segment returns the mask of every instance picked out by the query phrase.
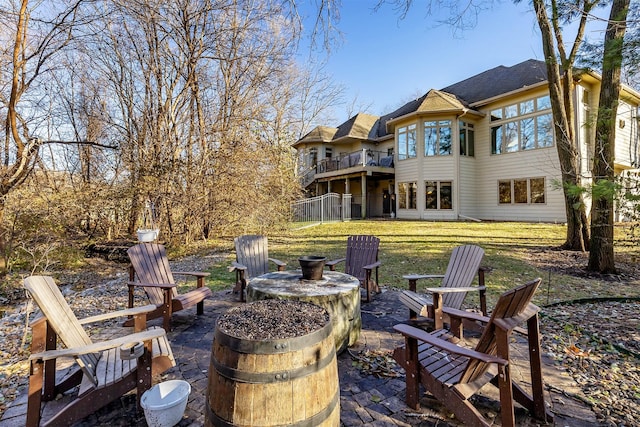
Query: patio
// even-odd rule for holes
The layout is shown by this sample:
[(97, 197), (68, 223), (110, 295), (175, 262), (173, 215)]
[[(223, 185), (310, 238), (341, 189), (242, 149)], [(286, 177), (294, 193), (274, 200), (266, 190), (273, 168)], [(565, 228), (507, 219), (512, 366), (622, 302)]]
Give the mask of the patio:
[[(393, 325), (407, 319), (406, 309), (398, 301), (398, 292), (386, 289), (382, 294), (376, 295), (371, 303), (362, 305), (362, 332), (357, 343), (338, 357), (340, 389), (341, 425), (346, 426), (375, 425), (380, 426), (405, 426), (460, 425), (451, 419), (438, 402), (425, 396), (421, 399), (422, 413), (414, 413), (404, 403), (404, 380), (402, 370), (394, 366), (391, 358), (387, 356), (391, 350), (401, 343), (401, 337), (391, 329)], [(208, 380), (209, 359), (215, 323), (218, 316), (228, 309), (239, 304), (235, 296), (228, 291), (222, 291), (205, 301), (205, 315), (196, 316), (194, 308), (174, 314), (174, 330), (169, 334), (177, 364), (162, 379), (185, 379), (191, 384), (192, 389), (185, 415), (179, 426), (198, 426), (203, 424)], [(544, 356), (544, 381), (553, 387), (547, 391), (548, 400), (556, 417), (554, 425), (588, 426), (598, 425), (594, 414), (587, 405), (562, 394), (577, 392), (577, 386), (569, 375)], [(135, 411), (135, 395), (130, 394), (77, 424), (77, 426), (146, 426), (144, 415)], [(0, 422), (0, 427), (20, 426), (24, 424), (24, 414), (26, 410), (26, 389), (8, 409)], [(498, 414), (496, 396), (481, 393), (480, 405), (485, 413)], [(522, 409), (516, 409), (519, 425), (528, 426), (537, 425), (535, 420), (528, 417)], [(514, 375), (519, 375), (527, 370), (514, 368)], [(46, 410), (55, 410), (54, 401)], [(495, 417), (495, 425), (500, 425), (499, 417)], [(486, 391), (492, 392), (489, 386)]]

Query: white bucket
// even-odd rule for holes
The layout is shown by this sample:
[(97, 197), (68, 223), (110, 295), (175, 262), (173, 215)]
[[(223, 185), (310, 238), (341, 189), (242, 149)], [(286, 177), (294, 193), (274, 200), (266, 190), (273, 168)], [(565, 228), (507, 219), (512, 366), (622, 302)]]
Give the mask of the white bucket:
[(143, 242), (152, 242), (157, 239), (159, 233), (159, 229), (138, 229), (137, 232), (138, 241)]
[(160, 383), (143, 393), (141, 400), (141, 405), (143, 409), (147, 423), (149, 427), (173, 427), (181, 420), (186, 408), (187, 400), (191, 390), (191, 386), (188, 382), (181, 380), (171, 380)]

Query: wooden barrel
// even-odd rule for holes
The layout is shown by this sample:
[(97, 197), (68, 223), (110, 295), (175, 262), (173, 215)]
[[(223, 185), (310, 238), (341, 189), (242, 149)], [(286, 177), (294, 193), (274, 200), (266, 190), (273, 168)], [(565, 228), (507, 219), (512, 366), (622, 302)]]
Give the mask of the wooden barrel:
[(230, 310), (223, 315), (228, 320), (246, 322), (246, 314), (254, 307), (269, 306), (269, 317), (276, 316), (255, 324), (257, 337), (270, 335), (262, 330), (270, 323), (275, 328), (296, 325), (297, 319), (288, 318), (288, 310), (281, 310), (282, 305), (296, 305), (304, 316), (309, 306), (326, 314), (326, 322), (314, 331), (304, 331), (302, 335), (278, 339), (241, 337), (224, 330), (218, 319), (212, 347), (206, 407), (205, 426), (340, 426), (339, 386), (336, 355), (331, 323), (327, 312), (322, 308), (305, 302), (282, 300), (266, 300), (251, 303)]

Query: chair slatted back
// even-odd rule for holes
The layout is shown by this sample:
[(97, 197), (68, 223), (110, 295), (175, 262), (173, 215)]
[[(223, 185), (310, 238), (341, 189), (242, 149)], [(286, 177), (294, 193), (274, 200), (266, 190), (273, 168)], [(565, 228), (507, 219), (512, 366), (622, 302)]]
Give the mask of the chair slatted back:
[(268, 257), (268, 237), (259, 235), (243, 235), (235, 238), (234, 241), (237, 262), (247, 267), (246, 276), (247, 280), (269, 272)]
[(380, 238), (370, 235), (354, 235), (347, 238), (347, 248), (345, 264), (345, 273), (353, 276), (357, 278), (362, 282), (366, 277), (364, 266), (372, 264), (378, 260), (378, 254)]
[[(165, 248), (163, 245), (155, 243), (140, 243), (129, 248), (127, 251), (130, 261), (133, 267), (138, 281), (142, 283), (157, 284), (174, 284), (175, 282), (170, 267)], [(147, 287), (143, 287), (149, 299), (150, 303), (157, 305), (162, 305), (164, 300), (162, 288)], [(172, 298), (178, 297), (177, 288), (172, 288)]]
[[(451, 255), (448, 266), (441, 284), (442, 287), (469, 287), (478, 271), (484, 255), (484, 251), (481, 247), (474, 245), (462, 245), (454, 248)], [(461, 309), (466, 293), (464, 292), (458, 292), (454, 293), (445, 293), (443, 296), (443, 305), (450, 308)]]
[[(51, 277), (45, 276), (29, 276), (24, 281), (24, 287), (35, 301), (50, 325), (66, 347), (70, 348), (84, 346), (92, 343), (90, 338), (69, 306), (57, 285)], [(95, 371), (100, 354), (95, 353), (79, 356), (76, 360), (83, 371), (92, 382), (96, 385)]]
[[(497, 355), (496, 320), (500, 319), (508, 326), (510, 331), (532, 316), (539, 309), (530, 302), (542, 280), (536, 279), (506, 292), (501, 295), (481, 336), (475, 349), (480, 352), (491, 355)], [(472, 382), (482, 376), (487, 370), (489, 365), (483, 362), (471, 358), (460, 380), (461, 383)]]

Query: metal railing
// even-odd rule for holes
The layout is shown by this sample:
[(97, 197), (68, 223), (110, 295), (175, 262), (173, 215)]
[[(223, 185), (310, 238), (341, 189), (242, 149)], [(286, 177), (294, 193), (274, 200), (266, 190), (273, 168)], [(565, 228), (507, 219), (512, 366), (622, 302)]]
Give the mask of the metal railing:
[(317, 166), (317, 173), (323, 173), (338, 170), (347, 169), (353, 167), (360, 167), (373, 166), (393, 168), (393, 156), (388, 154), (387, 152), (371, 150), (372, 149), (362, 149), (357, 151), (332, 158), (320, 160)]
[(291, 208), (292, 216), (292, 222), (305, 225), (328, 222), (347, 221), (351, 219), (351, 194), (345, 194), (329, 193), (323, 195), (300, 200), (293, 203)]

